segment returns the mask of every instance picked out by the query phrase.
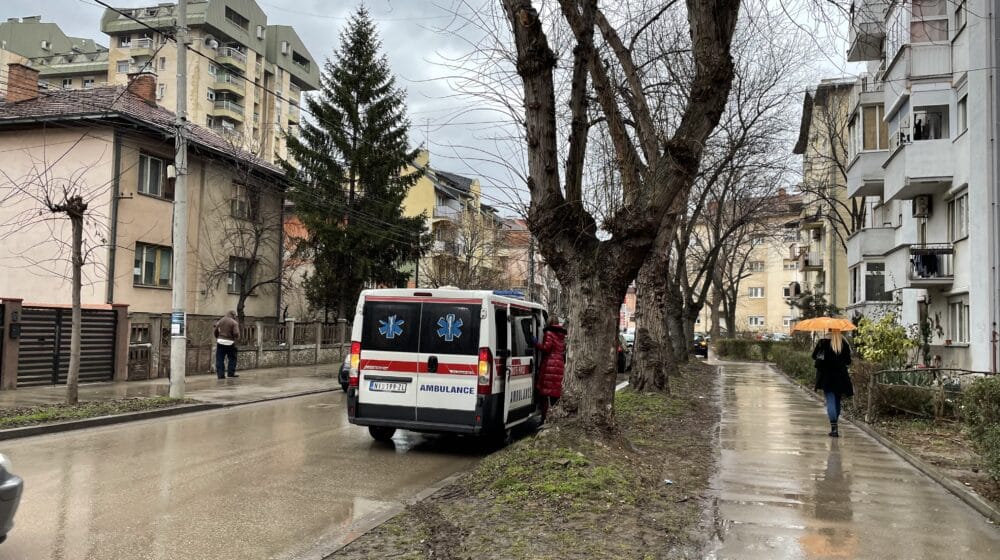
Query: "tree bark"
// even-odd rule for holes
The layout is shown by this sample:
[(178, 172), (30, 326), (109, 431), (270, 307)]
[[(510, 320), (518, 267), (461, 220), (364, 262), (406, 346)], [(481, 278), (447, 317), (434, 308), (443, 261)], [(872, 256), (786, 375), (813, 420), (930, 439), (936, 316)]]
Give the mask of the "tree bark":
[(78, 392), (81, 352), (82, 311), (81, 304), (82, 268), (83, 264), (82, 247), (83, 213), (78, 215), (70, 213), (70, 218), (72, 230), (72, 320), (69, 368), (67, 374), (67, 403), (72, 405), (78, 403)]
[(683, 298), (676, 287), (667, 286), (665, 297), (665, 316), (668, 333), (668, 341), (672, 346), (676, 361), (680, 364), (688, 362), (688, 345), (685, 335), (683, 310), (684, 306)]
[(675, 373), (676, 367), (672, 351), (667, 355), (664, 348), (668, 346), (664, 309), (665, 275), (661, 273), (665, 268), (664, 258), (651, 254), (640, 269), (637, 280), (636, 300), (636, 330), (633, 351), (633, 369), (630, 378), (630, 383), (636, 391), (669, 391), (669, 377)]

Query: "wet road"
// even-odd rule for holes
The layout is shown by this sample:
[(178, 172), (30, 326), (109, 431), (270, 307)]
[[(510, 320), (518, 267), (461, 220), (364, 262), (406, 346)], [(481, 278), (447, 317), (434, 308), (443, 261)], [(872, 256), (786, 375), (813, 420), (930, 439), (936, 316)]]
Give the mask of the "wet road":
[(384, 511), (478, 460), (479, 454), (462, 438), (435, 438), (406, 433), (397, 434), (393, 447), (371, 441), (366, 429), (347, 424), (342, 393), (336, 392), (216, 411), (0, 443), (0, 449), (12, 459), (15, 472), (25, 479), (26, 489), (13, 532), (0, 548), (0, 559), (166, 559), (291, 558), (320, 548), (351, 528), (352, 523)]
[(724, 364), (723, 402), (724, 408), (721, 430), (721, 469), (714, 483), (720, 495), (719, 511), (723, 520), (722, 539), (715, 557), (722, 559), (953, 559), (972, 560), (1000, 558), (1000, 529), (852, 425), (841, 424), (841, 439), (828, 438), (829, 425), (821, 405), (805, 397), (797, 387), (760, 364)]

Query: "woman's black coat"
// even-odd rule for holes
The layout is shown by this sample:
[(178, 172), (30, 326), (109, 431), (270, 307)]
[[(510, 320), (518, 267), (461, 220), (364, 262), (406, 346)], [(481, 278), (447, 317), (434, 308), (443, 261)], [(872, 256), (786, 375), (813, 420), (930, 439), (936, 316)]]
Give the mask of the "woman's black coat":
[(853, 386), (848, 371), (848, 367), (851, 363), (851, 348), (847, 341), (843, 341), (840, 354), (834, 352), (829, 339), (821, 339), (817, 344), (812, 354), (817, 372), (815, 389), (827, 392), (833, 392), (845, 397), (854, 396)]

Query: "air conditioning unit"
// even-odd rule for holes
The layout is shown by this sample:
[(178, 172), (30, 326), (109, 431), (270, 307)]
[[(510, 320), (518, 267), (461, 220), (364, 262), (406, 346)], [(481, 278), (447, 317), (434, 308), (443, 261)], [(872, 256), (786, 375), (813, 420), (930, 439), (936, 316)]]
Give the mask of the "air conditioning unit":
[(931, 197), (928, 195), (921, 195), (915, 197), (912, 201), (912, 216), (916, 218), (929, 218), (932, 210)]
[(285, 55), (289, 54), (290, 50), (291, 50), (290, 43), (287, 41), (282, 41), (281, 44), (281, 54)]
[(260, 25), (259, 24), (256, 28), (256, 37), (259, 39), (264, 39), (265, 37), (265, 27)]
[(51, 45), (50, 41), (46, 40), (42, 40), (41, 43), (41, 48), (44, 50), (49, 50), (51, 49)]

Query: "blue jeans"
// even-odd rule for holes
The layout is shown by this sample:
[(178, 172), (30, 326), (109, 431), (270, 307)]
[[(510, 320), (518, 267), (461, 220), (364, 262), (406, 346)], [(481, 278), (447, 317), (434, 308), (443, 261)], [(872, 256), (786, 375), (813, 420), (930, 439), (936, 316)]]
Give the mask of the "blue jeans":
[(831, 423), (836, 423), (841, 412), (841, 396), (837, 393), (826, 391), (825, 396), (828, 418)]
[(226, 361), (228, 358), (228, 375), (233, 376), (236, 370), (237, 352), (236, 344), (228, 345), (217, 344), (216, 357), (216, 369), (217, 377), (221, 379), (226, 375)]

